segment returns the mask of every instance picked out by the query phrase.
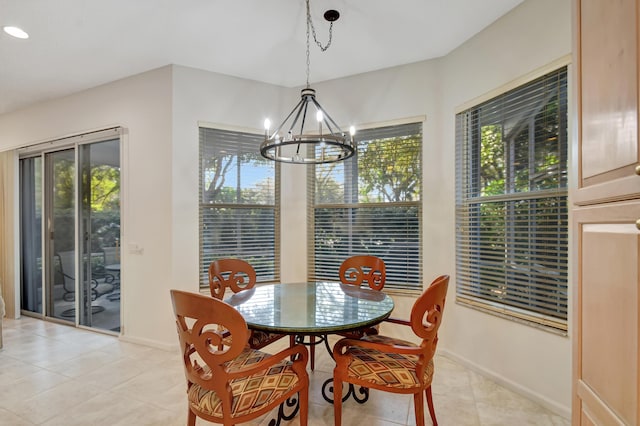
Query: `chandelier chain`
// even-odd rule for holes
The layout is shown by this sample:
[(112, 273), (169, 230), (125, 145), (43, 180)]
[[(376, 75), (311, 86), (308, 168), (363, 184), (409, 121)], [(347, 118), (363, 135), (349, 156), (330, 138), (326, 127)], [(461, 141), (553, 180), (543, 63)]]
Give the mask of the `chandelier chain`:
[[(352, 125), (348, 137), (319, 103), (316, 98), (316, 91), (309, 86), (310, 74), (310, 62), (311, 36), (323, 52), (331, 46), (333, 22), (341, 17), (337, 10), (326, 10), (323, 17), (330, 22), (328, 42), (324, 45), (318, 40), (310, 12), (310, 0), (306, 0), (306, 75), (307, 83), (306, 88), (300, 91), (301, 99), (284, 120), (274, 131), (270, 133), (271, 120), (265, 119), (265, 137), (260, 146), (260, 153), (264, 158), (278, 162), (294, 164), (317, 164), (332, 163), (345, 160), (352, 157), (356, 152), (356, 145), (353, 137), (355, 130)], [(307, 115), (311, 115), (314, 109), (318, 125), (315, 129), (309, 127), (305, 128), (305, 124), (309, 124), (311, 120)]]
[(322, 52), (326, 51), (330, 46), (332, 42), (332, 35), (333, 21), (330, 22), (329, 31), (329, 38), (327, 44), (323, 46), (321, 42), (317, 39), (316, 31), (311, 18), (310, 9), (310, 0), (306, 0), (307, 23), (306, 28), (306, 78), (307, 76), (306, 86), (309, 87), (310, 63), (310, 31), (311, 31), (315, 44), (320, 48)]

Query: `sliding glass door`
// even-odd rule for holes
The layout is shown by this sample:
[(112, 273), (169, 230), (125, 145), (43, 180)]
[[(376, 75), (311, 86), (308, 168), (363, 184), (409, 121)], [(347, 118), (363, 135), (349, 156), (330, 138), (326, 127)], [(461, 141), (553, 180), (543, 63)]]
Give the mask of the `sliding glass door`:
[(54, 151), (45, 152), (20, 160), (21, 251), (22, 311), (84, 326), (115, 332), (120, 332), (120, 140), (111, 138), (88, 143), (76, 144)]
[(44, 159), (45, 173), (44, 188), (45, 210), (45, 270), (47, 271), (45, 283), (45, 293), (47, 302), (45, 315), (51, 317), (68, 321), (75, 321), (75, 304), (77, 293), (76, 285), (75, 226), (75, 150), (72, 148), (45, 154)]
[(42, 245), (43, 207), (42, 176), (42, 156), (21, 159), (20, 163), (20, 213), (21, 269), (21, 305), (23, 310), (39, 314), (43, 314), (43, 292), (42, 257), (43, 249)]
[(79, 324), (116, 332), (120, 330), (120, 191), (119, 139), (79, 145), (79, 216), (79, 251), (82, 255), (80, 272), (84, 302), (80, 309)]

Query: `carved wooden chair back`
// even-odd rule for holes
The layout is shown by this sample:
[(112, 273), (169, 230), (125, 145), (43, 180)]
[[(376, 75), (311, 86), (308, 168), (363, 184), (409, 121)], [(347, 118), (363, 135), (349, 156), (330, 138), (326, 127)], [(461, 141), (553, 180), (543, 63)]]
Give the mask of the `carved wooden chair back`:
[(433, 425), (437, 425), (431, 390), (434, 368), (433, 358), (436, 350), (438, 340), (437, 333), (441, 324), (449, 280), (449, 276), (443, 275), (435, 279), (429, 287), (418, 297), (413, 306), (409, 320), (389, 318), (388, 322), (409, 326), (421, 341), (420, 345), (383, 335), (368, 335), (359, 340), (347, 338), (342, 339), (335, 344), (333, 352), (336, 363), (334, 371), (334, 405), (335, 425), (341, 425), (342, 383), (347, 382), (366, 388), (371, 388), (396, 393), (413, 394), (416, 420), (416, 426), (424, 426), (424, 391)]
[(378, 290), (382, 290), (385, 284), (386, 278), (386, 267), (384, 261), (378, 257), (369, 255), (357, 255), (345, 259), (341, 265), (339, 271), (339, 275), (341, 282), (360, 286), (365, 281), (371, 289)]
[[(242, 259), (227, 258), (212, 261), (208, 270), (209, 284), (211, 295), (219, 300), (223, 300), (227, 288), (236, 293), (253, 288), (255, 286), (257, 278), (256, 272), (252, 265)], [(253, 330), (250, 335), (249, 346), (255, 349), (260, 349), (284, 337), (284, 334), (271, 333), (263, 331)], [(295, 344), (293, 334), (290, 338), (290, 345)]]
[[(171, 289), (171, 295), (187, 383), (188, 407), (188, 425), (195, 425), (196, 415), (211, 422), (227, 424), (243, 423), (261, 416), (299, 393), (301, 423), (306, 425), (308, 412), (308, 376), (306, 372), (307, 351), (304, 346), (298, 345), (272, 355), (249, 348), (247, 344), (250, 334), (245, 321), (239, 312), (221, 300), (204, 295)], [(230, 334), (232, 339), (225, 338)]]
[(256, 271), (248, 262), (239, 259), (226, 258), (215, 260), (211, 263), (208, 270), (209, 284), (211, 295), (216, 298), (222, 300), (226, 290), (228, 288), (235, 293), (254, 287), (256, 282)]

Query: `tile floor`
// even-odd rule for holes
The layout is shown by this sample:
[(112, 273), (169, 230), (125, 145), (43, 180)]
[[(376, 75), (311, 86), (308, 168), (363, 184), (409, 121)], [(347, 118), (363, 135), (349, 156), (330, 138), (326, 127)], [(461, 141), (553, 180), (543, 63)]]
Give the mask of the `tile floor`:
[[(0, 352), (0, 426), (39, 425), (58, 426), (87, 425), (186, 425), (186, 398), (183, 372), (179, 354), (120, 341), (114, 337), (30, 318), (24, 317), (18, 320), (3, 320), (4, 347)], [(445, 426), (532, 425), (569, 426), (569, 421), (510, 391), (442, 356), (437, 356), (433, 392), (439, 424)], [(362, 406), (350, 400), (343, 405), (343, 422), (345, 426), (364, 424), (368, 426), (415, 425), (412, 397), (372, 391), (368, 402)], [(321, 398), (321, 384), (332, 375), (331, 359), (320, 346), (316, 356), (316, 371), (311, 373), (310, 410), (309, 426), (333, 425), (333, 408)], [(249, 425), (267, 426), (272, 416), (268, 415)], [(298, 425), (300, 421), (296, 418), (285, 424)], [(197, 425), (212, 424), (198, 419)], [(427, 414), (426, 425), (431, 424)]]

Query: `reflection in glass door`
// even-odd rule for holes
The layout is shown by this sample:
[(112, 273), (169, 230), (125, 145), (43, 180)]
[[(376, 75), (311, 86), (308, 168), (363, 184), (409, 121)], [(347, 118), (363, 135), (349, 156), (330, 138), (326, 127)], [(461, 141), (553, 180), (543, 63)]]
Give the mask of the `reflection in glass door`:
[(45, 282), (47, 303), (45, 315), (51, 317), (68, 321), (75, 321), (76, 280), (75, 245), (75, 152), (73, 148), (45, 154), (45, 178), (44, 185), (45, 213), (45, 229), (47, 277)]
[(80, 307), (79, 324), (116, 332), (120, 331), (120, 187), (119, 139), (100, 142), (79, 145), (79, 219), (80, 245), (79, 250), (82, 254), (81, 279), (84, 303)]

